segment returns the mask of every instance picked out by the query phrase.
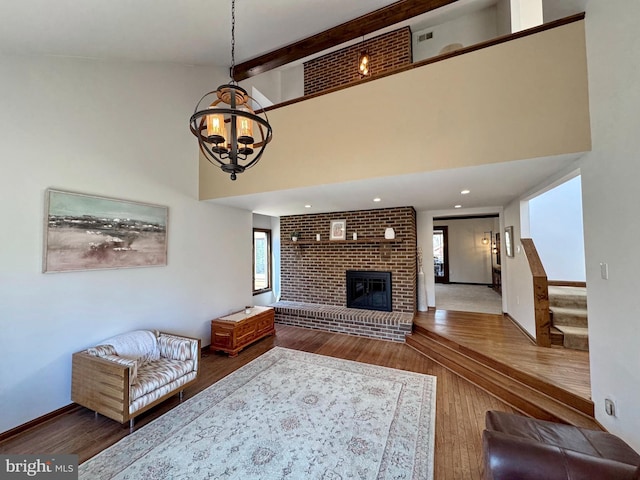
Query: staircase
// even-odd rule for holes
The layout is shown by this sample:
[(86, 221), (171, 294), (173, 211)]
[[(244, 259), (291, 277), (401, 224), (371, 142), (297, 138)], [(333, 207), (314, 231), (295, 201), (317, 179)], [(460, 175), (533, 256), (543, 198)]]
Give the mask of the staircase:
[(594, 407), (592, 402), (559, 387), (518, 369), (511, 365), (496, 360), (414, 323), (414, 332), (406, 337), (406, 344), (421, 353), (503, 401), (522, 413), (541, 419), (594, 429), (600, 429), (594, 419)]
[(566, 348), (588, 351), (587, 295), (585, 287), (565, 286), (550, 286), (548, 287), (549, 299), (549, 307), (551, 314), (551, 336), (552, 344), (564, 346)]

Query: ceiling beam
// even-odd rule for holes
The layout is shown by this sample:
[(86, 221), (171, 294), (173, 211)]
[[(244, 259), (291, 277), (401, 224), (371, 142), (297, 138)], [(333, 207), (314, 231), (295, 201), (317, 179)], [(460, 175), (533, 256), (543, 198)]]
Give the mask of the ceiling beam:
[(457, 1), (458, 0), (402, 0), (317, 34), (268, 53), (236, 65), (234, 69), (234, 80), (240, 81), (309, 56), (343, 43), (374, 32)]

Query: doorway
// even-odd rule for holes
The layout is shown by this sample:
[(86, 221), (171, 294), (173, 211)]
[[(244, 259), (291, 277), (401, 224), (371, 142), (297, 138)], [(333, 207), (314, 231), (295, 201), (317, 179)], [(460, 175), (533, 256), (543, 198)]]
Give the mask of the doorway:
[(436, 226), (433, 231), (433, 245), (434, 267), (434, 278), (436, 283), (449, 283), (449, 270), (448, 247), (448, 226)]

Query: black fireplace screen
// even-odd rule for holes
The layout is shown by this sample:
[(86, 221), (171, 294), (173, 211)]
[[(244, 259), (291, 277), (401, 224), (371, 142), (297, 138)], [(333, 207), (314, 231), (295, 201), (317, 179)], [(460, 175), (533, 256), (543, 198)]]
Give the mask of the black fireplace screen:
[(363, 271), (355, 271), (349, 270), (346, 273), (347, 303), (347, 308), (355, 308), (385, 311), (392, 311), (392, 295), (391, 272)]

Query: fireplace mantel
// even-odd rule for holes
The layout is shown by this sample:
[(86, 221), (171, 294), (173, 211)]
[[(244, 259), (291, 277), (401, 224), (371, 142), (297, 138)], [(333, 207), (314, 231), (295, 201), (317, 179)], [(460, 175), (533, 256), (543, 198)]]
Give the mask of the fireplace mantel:
[(297, 246), (322, 245), (358, 244), (371, 244), (394, 243), (401, 243), (402, 240), (397, 238), (393, 239), (377, 238), (359, 238), (355, 240), (296, 240), (298, 241), (285, 240), (281, 243)]

